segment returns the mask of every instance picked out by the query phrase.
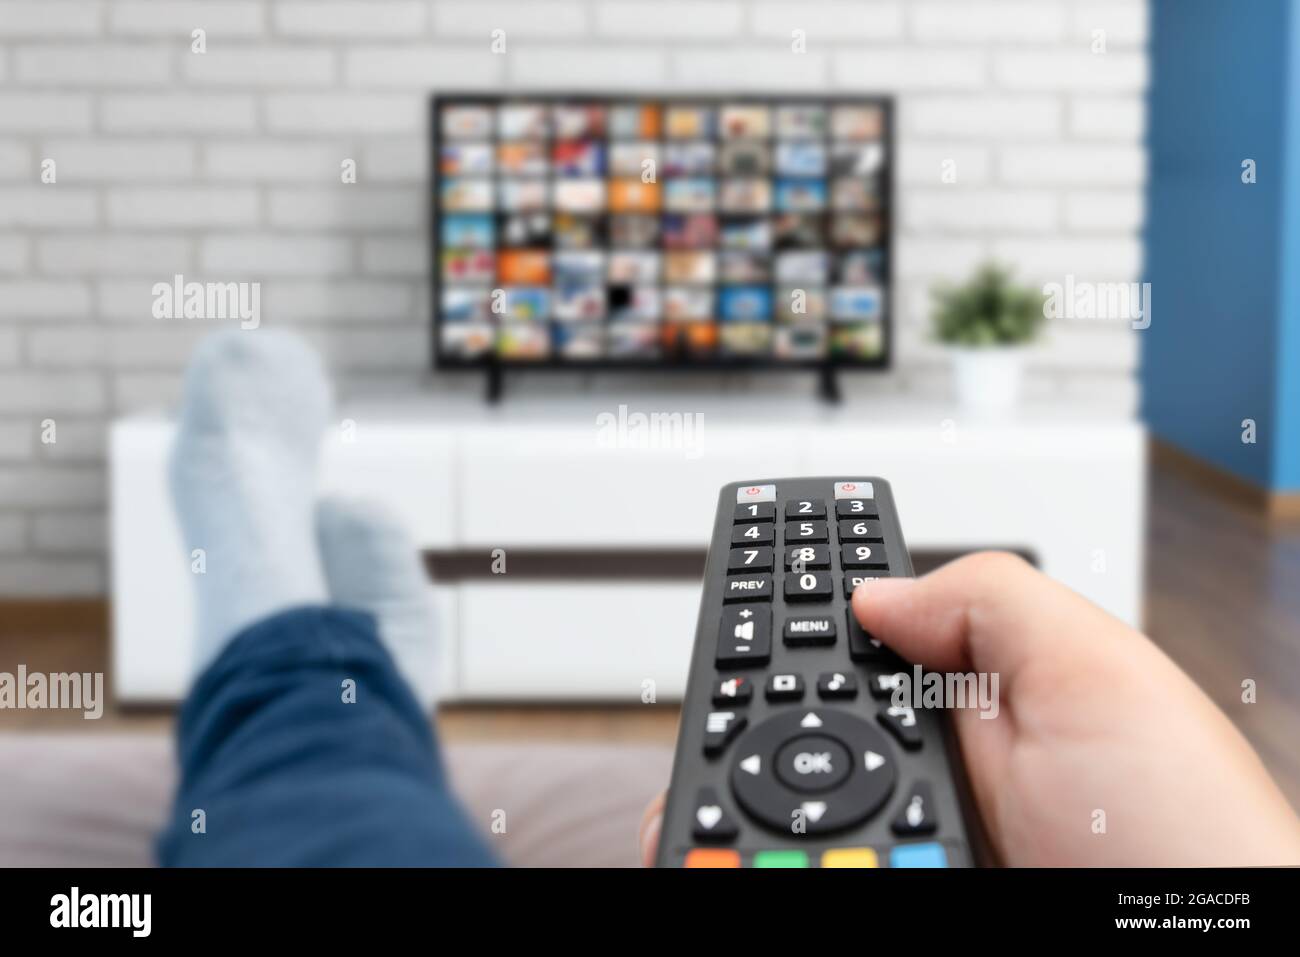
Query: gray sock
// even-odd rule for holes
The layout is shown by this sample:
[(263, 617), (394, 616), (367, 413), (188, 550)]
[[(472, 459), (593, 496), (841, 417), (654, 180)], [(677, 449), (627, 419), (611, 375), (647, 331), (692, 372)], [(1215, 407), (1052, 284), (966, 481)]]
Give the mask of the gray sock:
[(273, 330), (229, 330), (212, 335), (199, 343), (186, 374), (183, 405), (170, 464), (171, 489), (196, 590), (197, 630), (196, 669), (206, 666), (237, 633), (260, 619), (298, 605), (327, 603), (328, 595), (317, 546), (314, 505), (319, 444), (330, 413), (330, 390), (318, 358), (301, 340)]
[(327, 497), (317, 508), (317, 525), (321, 556), (333, 604), (369, 612), (375, 616), (380, 638), (421, 705), (430, 710), (437, 696), (437, 657), (436, 624), (428, 590), (428, 583), (419, 553), (399, 523), (386, 511), (373, 503)]

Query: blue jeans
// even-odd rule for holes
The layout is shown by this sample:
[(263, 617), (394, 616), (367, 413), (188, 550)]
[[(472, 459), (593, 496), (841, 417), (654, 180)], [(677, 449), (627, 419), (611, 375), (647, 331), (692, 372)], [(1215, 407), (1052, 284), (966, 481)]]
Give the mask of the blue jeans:
[[(449, 792), (431, 725), (380, 643), (372, 616), (338, 608), (309, 607), (278, 614), (241, 632), (201, 676), (181, 710), (178, 732), (180, 783), (171, 819), (158, 842), (159, 861), (166, 866), (483, 866), (495, 864), (478, 831)], [(354, 703), (345, 702), (348, 679), (355, 683)]]

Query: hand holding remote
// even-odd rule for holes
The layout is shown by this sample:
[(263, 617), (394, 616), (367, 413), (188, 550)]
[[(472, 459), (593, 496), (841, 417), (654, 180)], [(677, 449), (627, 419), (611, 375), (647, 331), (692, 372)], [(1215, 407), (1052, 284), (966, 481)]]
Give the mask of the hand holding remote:
[[(856, 589), (851, 607), (863, 627), (905, 658), (936, 671), (999, 672), (1002, 698), (999, 716), (983, 720), (977, 710), (959, 710), (952, 715), (982, 820), (1003, 864), (1022, 866), (1219, 866), (1300, 864), (1300, 821), (1246, 740), (1208, 698), (1153, 642), (1011, 555), (983, 554), (964, 558), (922, 578), (871, 581)], [(649, 807), (641, 830), (643, 860), (653, 860), (662, 800)]]

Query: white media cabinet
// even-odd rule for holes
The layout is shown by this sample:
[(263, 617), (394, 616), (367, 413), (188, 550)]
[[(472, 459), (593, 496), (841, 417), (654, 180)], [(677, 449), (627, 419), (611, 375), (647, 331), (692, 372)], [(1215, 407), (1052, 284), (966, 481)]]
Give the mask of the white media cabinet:
[[(412, 400), (404, 405), (346, 407), (323, 447), (323, 489), (381, 500), (401, 517), (418, 546), (432, 554), (441, 631), (444, 700), (640, 700), (649, 680), (662, 700), (681, 696), (696, 624), (699, 577), (719, 487), (729, 481), (800, 475), (878, 475), (891, 481), (909, 548), (915, 553), (1001, 547), (1031, 552), (1041, 568), (1122, 619), (1140, 625), (1146, 468), (1144, 431), (1129, 419), (1095, 417), (1075, 407), (1041, 407), (1003, 419), (979, 420), (955, 408), (889, 400), (828, 407), (790, 396), (768, 401), (739, 396), (593, 396), (508, 399), (495, 407), (461, 397)], [(185, 692), (191, 671), (192, 609), (190, 561), (182, 548), (167, 489), (166, 462), (174, 428), (164, 417), (135, 417), (114, 422), (111, 438), (113, 681), (120, 702), (173, 702)], [(620, 405), (625, 414), (696, 415), (697, 432), (639, 448), (635, 427), (619, 431)], [(496, 549), (504, 550), (505, 574), (492, 573)]]

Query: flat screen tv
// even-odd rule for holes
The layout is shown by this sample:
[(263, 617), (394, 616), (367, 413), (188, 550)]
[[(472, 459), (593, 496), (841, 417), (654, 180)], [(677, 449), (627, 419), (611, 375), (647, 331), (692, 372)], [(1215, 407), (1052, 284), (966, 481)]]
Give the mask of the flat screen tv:
[(441, 94), (432, 99), (432, 216), (434, 348), (438, 368), (884, 367), (889, 361), (891, 319), (892, 101), (885, 97), (496, 95)]

